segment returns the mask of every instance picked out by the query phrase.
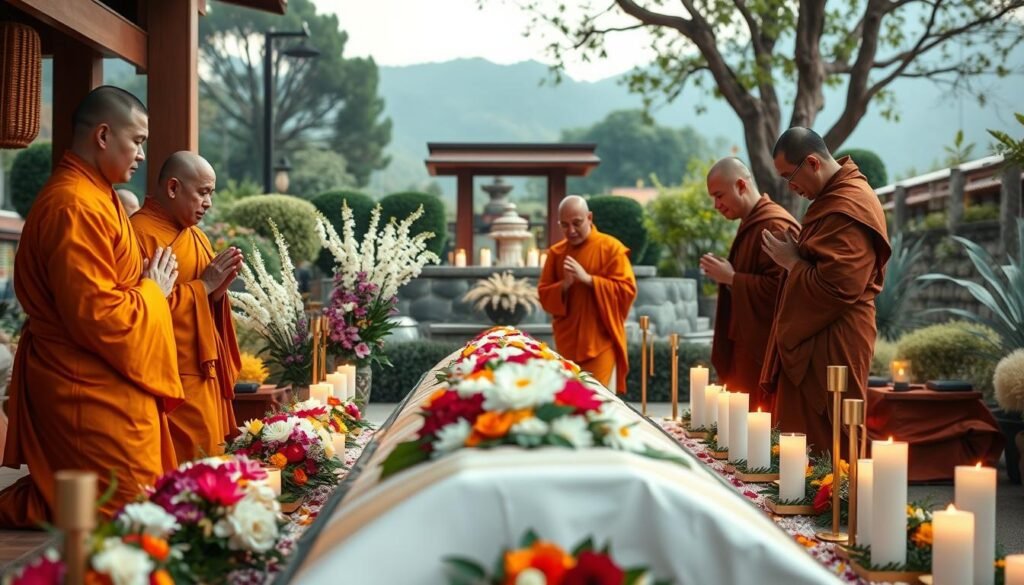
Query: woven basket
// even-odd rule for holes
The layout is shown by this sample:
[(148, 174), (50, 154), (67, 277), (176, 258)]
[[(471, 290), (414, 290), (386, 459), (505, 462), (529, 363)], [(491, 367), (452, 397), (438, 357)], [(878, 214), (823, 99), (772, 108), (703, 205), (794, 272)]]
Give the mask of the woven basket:
[(25, 148), (38, 136), (40, 125), (42, 63), (40, 37), (35, 30), (24, 24), (12, 22), (0, 22), (0, 148)]

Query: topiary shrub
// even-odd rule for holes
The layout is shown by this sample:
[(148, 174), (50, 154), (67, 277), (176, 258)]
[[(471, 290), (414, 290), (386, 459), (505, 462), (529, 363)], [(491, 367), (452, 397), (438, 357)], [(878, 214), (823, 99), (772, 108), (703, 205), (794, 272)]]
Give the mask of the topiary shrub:
[(998, 336), (989, 328), (963, 321), (952, 321), (918, 329), (903, 336), (898, 343), (895, 359), (908, 359), (912, 361), (912, 371), (915, 383), (938, 379), (961, 379), (972, 383), (976, 389), (983, 392), (990, 398), (992, 391), (992, 382), (995, 363), (989, 356), (992, 346), (998, 342)]
[(642, 258), (636, 264), (641, 265), (658, 267), (663, 257), (665, 249), (663, 245), (649, 238), (647, 248)]
[(995, 369), (993, 381), (995, 390), (995, 399), (1000, 408), (1006, 411), (1019, 413), (1024, 412), (1024, 349), (1020, 349), (1011, 353), (999, 361)]
[[(648, 378), (647, 395), (648, 402), (671, 402), (671, 383), (669, 366), (671, 353), (668, 341), (655, 341), (654, 346), (654, 359), (656, 375)], [(682, 364), (705, 364), (710, 367), (710, 345), (696, 344), (680, 342), (678, 349), (679, 370), (678, 391), (678, 399), (680, 403), (689, 401), (689, 368)], [(639, 342), (628, 343), (627, 351), (630, 367), (627, 377), (627, 400), (639, 402), (641, 398), (641, 373), (640, 369), (641, 349)], [(714, 375), (713, 367), (711, 374)]]
[(373, 389), (371, 396), (371, 402), (390, 403), (399, 402), (417, 386), (422, 376), (428, 372), (444, 358), (461, 347), (462, 343), (423, 339), (386, 344), (383, 353), (394, 366), (390, 367), (381, 366), (377, 361), (372, 364), (373, 373), (372, 378)]
[[(890, 367), (892, 362), (895, 358), (899, 342), (887, 340), (881, 336), (876, 339), (875, 346), (869, 373), (874, 376), (889, 378), (890, 374)], [(916, 371), (916, 362), (914, 366)]]
[(288, 244), (292, 260), (296, 265), (304, 261), (311, 261), (315, 259), (321, 247), (320, 241), (315, 231), (315, 217), (316, 207), (310, 202), (288, 195), (262, 195), (249, 197), (237, 202), (225, 214), (225, 219), (232, 223), (253, 229), (258, 234), (272, 240), (273, 235), (267, 219), (273, 219)]
[[(344, 202), (352, 211), (355, 224), (355, 236), (361, 240), (367, 230), (372, 210), (376, 203), (370, 196), (359, 192), (342, 190), (325, 192), (312, 199), (313, 204), (333, 225), (340, 235), (343, 228), (341, 211)], [(316, 262), (322, 272), (329, 275), (333, 273), (334, 263), (334, 258), (327, 250), (321, 249)]]
[(647, 250), (649, 238), (644, 219), (645, 212), (642, 206), (636, 201), (627, 197), (606, 195), (593, 197), (588, 200), (588, 205), (593, 215), (593, 221), (600, 231), (613, 236), (631, 250), (630, 256), (632, 264), (639, 265)]
[(265, 266), (270, 274), (276, 278), (280, 276), (281, 264), (276, 246), (268, 239), (258, 234), (252, 229), (222, 222), (218, 222), (208, 225), (204, 225), (203, 229), (210, 241), (215, 254), (220, 252), (229, 247), (239, 248), (246, 260), (253, 258), (253, 249), (258, 249), (262, 256)]
[(964, 211), (963, 220), (966, 223), (970, 223), (984, 221), (999, 220), (999, 204), (989, 203), (984, 204), (967, 206)]
[(888, 184), (888, 177), (886, 168), (880, 157), (872, 151), (864, 149), (845, 149), (836, 153), (835, 158), (838, 159), (844, 156), (850, 156), (853, 161), (860, 169), (867, 179), (870, 186), (875, 189), (879, 188)]
[(425, 213), (412, 225), (411, 236), (424, 232), (431, 232), (435, 235), (427, 243), (428, 250), (434, 253), (440, 257), (444, 256), (445, 245), (447, 241), (447, 225), (445, 209), (444, 205), (437, 196), (418, 192), (401, 192), (386, 196), (380, 202), (382, 209), (382, 221), (387, 221), (391, 218), (395, 218), (399, 221), (403, 220), (413, 213), (422, 205)]
[(40, 190), (48, 179), (52, 170), (52, 153), (51, 142), (40, 142), (32, 145), (18, 153), (13, 161), (10, 173), (10, 184), (13, 206), (22, 218), (27, 218), (28, 213)]

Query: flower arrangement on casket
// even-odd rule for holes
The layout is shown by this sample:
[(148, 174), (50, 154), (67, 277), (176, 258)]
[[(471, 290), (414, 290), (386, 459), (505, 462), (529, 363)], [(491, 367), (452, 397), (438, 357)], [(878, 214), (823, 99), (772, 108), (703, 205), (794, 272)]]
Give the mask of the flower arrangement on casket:
[(257, 332), (267, 344), (259, 353), (268, 355), (267, 363), (276, 365), (279, 372), (276, 384), (280, 387), (285, 385), (306, 386), (310, 382), (312, 356), (312, 340), (303, 302), (285, 240), (272, 220), (268, 220), (272, 229), (282, 262), (281, 281), (277, 280), (266, 268), (261, 254), (255, 246), (248, 262), (242, 264), (239, 275), (247, 292), (229, 291), (235, 316), (241, 323)]
[(336, 458), (329, 432), (323, 425), (314, 424), (308, 416), (282, 412), (260, 419), (249, 420), (239, 428), (240, 434), (226, 447), (229, 453), (246, 456), (262, 463), (281, 470), (282, 490), (281, 501), (287, 503), (297, 502), (315, 487), (327, 485), (333, 486), (339, 482), (336, 472), (344, 466)]
[(422, 206), (400, 223), (393, 218), (380, 229), (381, 206), (377, 205), (371, 213), (369, 226), (361, 242), (356, 239), (354, 213), (345, 203), (342, 208), (342, 235), (338, 234), (331, 222), (321, 214), (317, 215), (316, 229), (323, 246), (335, 257), (334, 285), (328, 306), (323, 309), (328, 321), (328, 352), (345, 362), (360, 365), (367, 365), (373, 362), (390, 365), (382, 351), (384, 339), (398, 324), (390, 318), (397, 314), (397, 290), (420, 274), (424, 265), (439, 262), (439, 258), (425, 246), (434, 233), (424, 232), (411, 236), (410, 231), (414, 222), (423, 215)]
[(505, 550), (493, 565), (493, 572), (489, 573), (483, 564), (464, 557), (452, 556), (444, 559), (451, 585), (471, 583), (483, 585), (574, 585), (598, 584), (603, 585), (667, 585), (673, 581), (653, 579), (645, 567), (625, 568), (613, 558), (610, 548), (610, 543), (602, 548), (597, 548), (592, 538), (587, 538), (568, 551), (553, 542), (540, 539), (532, 530), (523, 535), (518, 548)]
[(426, 402), (421, 412), (424, 422), (415, 440), (399, 443), (382, 464), (382, 478), (421, 462), (464, 448), (486, 448), (505, 445), (533, 448), (548, 446), (572, 448), (603, 447), (634, 452), (686, 464), (684, 459), (652, 449), (641, 441), (623, 410), (612, 403), (603, 401), (581, 376), (578, 366), (562, 358), (528, 336), (502, 329), (489, 331), (473, 340), (439, 376), (444, 383)]
[(364, 418), (357, 404), (353, 400), (343, 401), (333, 396), (329, 396), (326, 406), (316, 398), (294, 403), (286, 407), (285, 411), (298, 417), (307, 419), (316, 428), (326, 430), (331, 433), (346, 433), (346, 446), (355, 446), (355, 438), (360, 436), (364, 430), (372, 430), (374, 426)]

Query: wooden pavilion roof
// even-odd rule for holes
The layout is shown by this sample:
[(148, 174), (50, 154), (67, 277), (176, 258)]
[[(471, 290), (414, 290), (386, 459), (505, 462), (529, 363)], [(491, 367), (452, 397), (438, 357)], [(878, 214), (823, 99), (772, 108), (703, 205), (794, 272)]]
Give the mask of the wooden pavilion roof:
[(545, 175), (552, 171), (563, 171), (569, 176), (586, 176), (601, 163), (595, 152), (597, 144), (589, 143), (428, 143), (429, 155), (425, 162), (430, 176), (455, 175), (467, 172), (477, 175)]

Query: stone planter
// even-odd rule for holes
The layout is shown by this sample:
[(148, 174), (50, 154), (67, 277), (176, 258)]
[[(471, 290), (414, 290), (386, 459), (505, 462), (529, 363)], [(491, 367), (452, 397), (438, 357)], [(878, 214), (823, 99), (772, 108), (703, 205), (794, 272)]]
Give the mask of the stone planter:
[(364, 407), (369, 404), (371, 395), (372, 377), (372, 369), (369, 365), (357, 367), (355, 380), (356, 384), (355, 393), (355, 400)]

